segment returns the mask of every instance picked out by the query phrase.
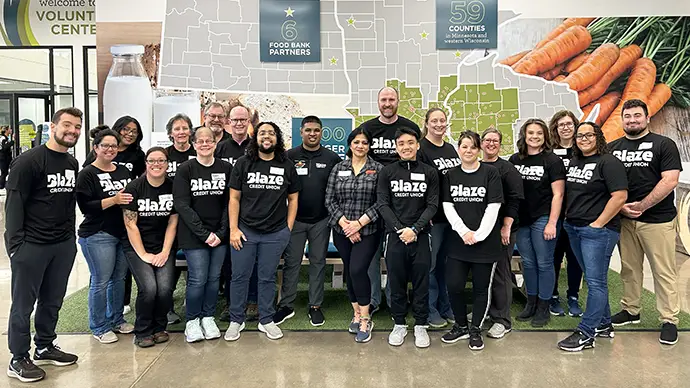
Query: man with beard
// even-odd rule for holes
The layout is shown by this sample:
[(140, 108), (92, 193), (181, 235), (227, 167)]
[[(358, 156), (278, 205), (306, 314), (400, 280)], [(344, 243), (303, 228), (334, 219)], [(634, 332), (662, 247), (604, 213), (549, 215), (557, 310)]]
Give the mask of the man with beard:
[(325, 268), (331, 230), (328, 224), (329, 214), (325, 204), (326, 187), (332, 168), (341, 161), (340, 157), (334, 152), (320, 144), (322, 137), (322, 122), (317, 116), (307, 116), (302, 120), (300, 132), (302, 139), (302, 144), (287, 151), (287, 155), (294, 165), (303, 189), (299, 199), (296, 219), (289, 243), (284, 254), (283, 280), (281, 298), (273, 321), (278, 325), (294, 315), (294, 303), (296, 299), (299, 273), (307, 239), (309, 243), (308, 255), (309, 259), (309, 309), (308, 314), (311, 325), (316, 327), (324, 324), (325, 320), (321, 307), (323, 301)]
[[(380, 115), (363, 123), (361, 127), (366, 131), (372, 140), (369, 152), (370, 157), (385, 166), (399, 160), (396, 150), (395, 136), (397, 129), (404, 127), (409, 128), (418, 133), (418, 138), (421, 138), (421, 132), (418, 125), (405, 117), (398, 115), (399, 94), (397, 90), (391, 87), (383, 87), (378, 94), (378, 106)], [(380, 260), (382, 253), (382, 249), (378, 250), (373, 259), (368, 272), (371, 280), (372, 290), (370, 313), (372, 314), (378, 310), (381, 302), (381, 281)], [(387, 299), (390, 306), (390, 288), (387, 283), (385, 291)]]
[(627, 202), (621, 210), (620, 252), (622, 265), (620, 274), (624, 285), (624, 292), (621, 302), (622, 310), (610, 319), (615, 326), (640, 323), (640, 318), (644, 255), (648, 258), (653, 275), (657, 306), (662, 324), (659, 341), (663, 344), (673, 345), (678, 341), (677, 325), (680, 303), (678, 290), (675, 245), (678, 224), (673, 192), (677, 185), (682, 167), (680, 156), (675, 142), (666, 137), (650, 132), (647, 126), (649, 122), (648, 110), (644, 101), (634, 99), (625, 101), (622, 110), (622, 118), (625, 136), (610, 143), (612, 154), (622, 161), (627, 171), (629, 186)]
[(204, 125), (212, 130), (217, 144), (232, 137), (224, 129), (224, 124), (225, 126), (227, 116), (225, 108), (221, 103), (215, 102), (211, 102), (205, 107), (204, 114)]
[[(64, 108), (55, 113), (50, 124), (51, 136), (47, 143), (21, 154), (12, 164), (7, 185), (5, 244), (10, 261), (12, 275), (11, 288), (12, 300), (8, 332), (9, 347), (12, 357), (6, 374), (23, 382), (32, 382), (45, 378), (45, 372), (37, 365), (48, 364), (66, 366), (76, 363), (78, 356), (61, 351), (54, 341), (57, 337), (55, 329), (77, 250), (75, 236), (75, 180), (78, 169), (78, 161), (66, 152), (76, 144), (80, 136), (82, 124), (82, 112), (75, 108)], [(30, 317), (37, 299), (34, 340), (36, 349), (32, 361), (29, 355), (31, 344)]]
[(283, 337), (283, 333), (273, 321), (276, 271), (282, 254), (287, 246), (297, 213), (298, 193), (301, 187), (294, 165), (286, 156), (281, 130), (275, 123), (265, 122), (258, 125), (256, 135), (248, 146), (246, 155), (240, 157), (232, 171), (229, 184), (230, 188), (229, 216), (230, 234), (230, 243), (232, 251), (232, 278), (231, 287), (230, 324), (224, 339), (230, 341), (238, 340), (245, 325), (245, 305), (249, 288), (249, 279), (256, 262), (259, 282), (258, 292), (259, 322), (258, 329), (274, 341)]

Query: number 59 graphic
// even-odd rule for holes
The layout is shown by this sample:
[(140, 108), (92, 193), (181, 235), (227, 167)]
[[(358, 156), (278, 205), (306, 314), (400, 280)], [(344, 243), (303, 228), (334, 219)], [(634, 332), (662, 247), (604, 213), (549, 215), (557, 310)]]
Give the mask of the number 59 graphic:
[(482, 22), (485, 16), (485, 6), (480, 0), (474, 0), (469, 2), (463, 1), (451, 1), (451, 14), (453, 15), (449, 20), (451, 24), (463, 24), (467, 22), (470, 24), (477, 24)]
[(294, 20), (287, 20), (282, 24), (281, 29), (281, 34), (283, 38), (287, 41), (293, 41), (297, 38), (298, 32), (296, 28), (297, 24)]

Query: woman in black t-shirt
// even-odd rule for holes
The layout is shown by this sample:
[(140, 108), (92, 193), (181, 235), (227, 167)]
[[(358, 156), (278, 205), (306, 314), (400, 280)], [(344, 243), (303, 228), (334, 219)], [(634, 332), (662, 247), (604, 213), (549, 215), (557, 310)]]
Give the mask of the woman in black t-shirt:
[[(444, 343), (452, 343), (469, 338), (469, 346), (471, 350), (481, 350), (484, 346), (481, 334), (481, 328), (489, 308), (489, 291), (497, 261), (503, 256), (503, 252), (498, 214), (503, 200), (503, 191), (500, 174), (495, 167), (479, 162), (480, 138), (475, 132), (467, 131), (460, 134), (458, 151), (463, 164), (448, 171), (444, 177), (443, 210), (454, 233), (450, 234), (448, 243), (452, 248), (447, 251), (446, 276), (450, 300), (456, 321), (452, 329), (441, 338)], [(468, 329), (465, 284), (471, 270), (474, 295), (472, 322)]]
[(522, 177), (525, 199), (520, 203), (519, 218), (520, 228), (517, 233), (517, 247), (522, 258), (523, 272), (528, 300), (525, 309), (515, 318), (519, 321), (531, 321), (533, 327), (542, 327), (550, 321), (549, 305), (555, 282), (553, 255), (561, 223), (560, 218), (565, 182), (565, 168), (560, 158), (551, 152), (551, 144), (548, 127), (542, 119), (528, 119), (520, 128), (520, 136), (517, 142), (518, 151), (508, 160), (515, 165)]
[(152, 147), (146, 152), (146, 171), (145, 175), (131, 182), (125, 190), (133, 199), (131, 203), (122, 206), (127, 233), (127, 239), (125, 245), (125, 253), (138, 287), (135, 329), (135, 345), (144, 348), (168, 341), (169, 337), (166, 331), (167, 323), (167, 313), (172, 302), (172, 285), (176, 252), (174, 247), (178, 218), (173, 207), (172, 182), (166, 175), (168, 160), (167, 152), (162, 147)]
[(624, 165), (610, 153), (603, 133), (597, 124), (590, 122), (583, 122), (577, 128), (573, 158), (568, 168), (566, 185), (567, 201), (565, 228), (570, 238), (571, 246), (578, 261), (584, 270), (585, 277), (588, 287), (587, 305), (581, 321), (574, 333), (557, 344), (559, 348), (566, 351), (580, 351), (586, 348), (594, 348), (595, 337), (610, 338), (614, 336), (609, 303), (608, 282), (607, 276), (612, 252), (619, 239), (620, 233), (620, 220), (618, 214), (627, 199), (627, 175)]
[(126, 205), (132, 201), (131, 195), (122, 191), (131, 180), (129, 172), (125, 167), (114, 164), (112, 160), (116, 157), (120, 138), (117, 133), (106, 126), (101, 126), (91, 130), (92, 144), (95, 160), (79, 172), (76, 183), (77, 202), (85, 218), (78, 229), (79, 243), (90, 270), (90, 279), (88, 303), (89, 311), (89, 325), (94, 337), (101, 343), (113, 343), (119, 339), (114, 332), (126, 334), (132, 332), (134, 327), (125, 321), (123, 314), (123, 299), (125, 287), (125, 277), (128, 267), (123, 252), (121, 240), (125, 233), (121, 211), (117, 205)]
[[(578, 317), (582, 315), (582, 310), (578, 302), (579, 290), (582, 279), (582, 270), (576, 259), (570, 246), (568, 235), (561, 226), (554, 253), (555, 282), (550, 305), (550, 311), (552, 315), (565, 316), (565, 311), (562, 307), (558, 289), (559, 277), (564, 255), (567, 259), (566, 268), (568, 283), (567, 295), (568, 315)], [(574, 133), (579, 121), (571, 111), (563, 110), (556, 113), (551, 119), (549, 123), (553, 146), (553, 153), (559, 157), (567, 168), (573, 153)], [(560, 219), (563, 220), (565, 213), (565, 206), (562, 206)], [(564, 195), (563, 203), (565, 204), (568, 195)]]

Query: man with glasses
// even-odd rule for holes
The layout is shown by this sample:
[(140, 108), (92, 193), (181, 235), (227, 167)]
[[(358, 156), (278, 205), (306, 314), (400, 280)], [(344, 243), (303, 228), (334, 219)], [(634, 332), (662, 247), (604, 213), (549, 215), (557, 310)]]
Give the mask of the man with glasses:
[(204, 113), (204, 125), (212, 130), (216, 143), (217, 144), (232, 137), (224, 129), (227, 117), (225, 108), (220, 102), (210, 102), (206, 107)]

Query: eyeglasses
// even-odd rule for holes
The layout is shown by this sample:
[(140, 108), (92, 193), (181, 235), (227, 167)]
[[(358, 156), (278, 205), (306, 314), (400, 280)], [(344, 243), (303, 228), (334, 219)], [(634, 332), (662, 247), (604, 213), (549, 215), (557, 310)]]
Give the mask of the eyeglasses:
[(106, 150), (116, 150), (118, 149), (118, 145), (104, 144), (100, 144), (98, 145), (101, 149)]
[(570, 122), (565, 122), (567, 123), (562, 123), (558, 124), (558, 128), (562, 129), (567, 128), (572, 128), (574, 127), (574, 123)]
[(272, 131), (262, 131), (257, 133), (258, 136), (276, 136), (276, 132)]
[(482, 140), (484, 141), (483, 142), (489, 143), (493, 143), (500, 144), (500, 140), (496, 139), (490, 139), (486, 138)]
[(147, 159), (146, 162), (147, 164), (152, 165), (160, 165), (165, 164), (169, 161), (165, 159)]
[(225, 115), (207, 114), (205, 115), (213, 120), (218, 120), (225, 119), (226, 116)]
[(213, 140), (195, 140), (195, 144), (200, 145), (204, 145), (208, 144), (210, 145), (215, 143), (215, 141)]
[(230, 121), (234, 124), (240, 124), (245, 123), (249, 120), (245, 118), (236, 119), (232, 119), (231, 117)]
[(127, 134), (137, 135), (138, 134), (138, 130), (136, 128), (132, 129), (126, 128), (124, 128), (120, 130), (120, 133)]
[(596, 134), (593, 132), (590, 132), (586, 133), (578, 134), (574, 137), (576, 137), (576, 140), (582, 140), (586, 138), (587, 140), (591, 140), (595, 138)]

